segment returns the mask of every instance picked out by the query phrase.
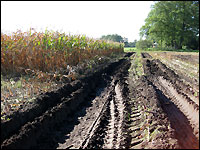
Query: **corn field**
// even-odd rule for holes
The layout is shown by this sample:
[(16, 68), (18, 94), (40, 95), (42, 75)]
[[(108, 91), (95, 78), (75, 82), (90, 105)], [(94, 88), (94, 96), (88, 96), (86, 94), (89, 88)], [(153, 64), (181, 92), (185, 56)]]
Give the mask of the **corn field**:
[(1, 33), (1, 72), (3, 75), (12, 74), (19, 74), (24, 72), (28, 69), (31, 70), (35, 70), (45, 72), (55, 72), (59, 68), (66, 69), (68, 65), (72, 66), (93, 58), (96, 56), (108, 56), (114, 53), (119, 53), (123, 52), (124, 47), (123, 43), (120, 43), (108, 41), (98, 40), (86, 37), (85, 35), (66, 35), (65, 33), (61, 33), (52, 31), (45, 31), (45, 33), (35, 32), (34, 29), (30, 29), (30, 31), (24, 32), (19, 31), (15, 32), (10, 35), (8, 35)]

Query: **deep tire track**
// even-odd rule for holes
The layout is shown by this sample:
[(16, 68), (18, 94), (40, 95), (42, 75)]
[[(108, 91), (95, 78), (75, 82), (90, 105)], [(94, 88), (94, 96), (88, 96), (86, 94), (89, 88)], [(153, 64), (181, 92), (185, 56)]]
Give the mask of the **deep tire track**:
[[(32, 115), (32, 119), (27, 119), (21, 124), (16, 128), (12, 130), (16, 131), (6, 135), (6, 131), (5, 134), (4, 139), (1, 139), (1, 149), (30, 148), (80, 148), (83, 142), (88, 140), (85, 139), (90, 139), (91, 133), (100, 119), (104, 122), (108, 122), (108, 118), (106, 118), (103, 114), (108, 110), (103, 107), (107, 106), (109, 102), (109, 98), (112, 94), (113, 88), (110, 89), (110, 83), (112, 80), (117, 83), (120, 78), (124, 76), (123, 71), (128, 69), (129, 65), (129, 61), (125, 59), (121, 59), (113, 63), (109, 64), (103, 68), (84, 78), (80, 80), (79, 88), (72, 88), (75, 90), (70, 93), (65, 93), (66, 88), (60, 91), (65, 94), (59, 96), (61, 100), (41, 112), (40, 112), (35, 116)], [(119, 70), (119, 74), (123, 74), (122, 76), (118, 75), (117, 77), (115, 76)], [(46, 100), (51, 101), (52, 98), (54, 98), (56, 102), (56, 96)], [(125, 58), (127, 58), (133, 53), (129, 53)], [(84, 122), (81, 127), (80, 121)], [(20, 120), (14, 119), (16, 123)], [(91, 115), (86, 116), (87, 112)], [(103, 97), (106, 93), (107, 97)], [(85, 122), (87, 125), (83, 126)], [(104, 98), (104, 101), (100, 100)], [(116, 79), (111, 79), (114, 77)], [(74, 138), (70, 138), (74, 136)]]
[[(124, 90), (122, 93), (121, 89), (123, 90), (127, 88), (123, 87), (124, 85), (127, 86), (124, 78), (126, 74), (128, 74), (128, 72), (129, 64), (128, 63), (125, 68), (120, 68), (121, 72), (117, 72), (117, 74), (113, 79), (111, 84), (112, 86), (111, 94), (110, 94), (106, 108), (103, 113), (101, 118), (98, 123), (97, 127), (94, 132), (91, 138), (86, 146), (80, 148), (85, 148), (89, 149), (93, 148), (97, 149), (102, 148), (117, 148), (115, 149), (122, 148), (126, 148), (127, 146), (127, 134), (125, 130), (124, 132), (126, 115), (126, 109), (124, 104), (126, 103), (124, 97), (126, 97), (125, 95), (128, 91), (124, 92)], [(126, 72), (126, 73), (122, 73), (122, 72)]]
[(172, 127), (175, 131), (175, 136), (178, 140), (178, 141), (180, 148), (195, 148), (195, 149), (199, 148), (199, 124), (198, 119), (199, 113), (199, 109), (195, 102), (187, 96), (187, 92), (183, 93), (180, 89), (185, 89), (186, 86), (173, 71), (169, 69), (159, 61), (157, 60), (151, 60), (147, 59), (145, 60), (144, 61), (144, 66), (145, 72), (147, 75), (147, 80), (149, 80), (154, 88), (161, 103), (161, 105), (163, 109), (167, 115), (170, 121)]
[[(198, 120), (194, 116), (199, 114), (199, 109), (191, 97), (192, 91), (186, 91), (190, 86), (185, 84), (177, 75), (158, 60), (154, 60), (148, 53), (142, 53), (143, 59), (143, 67), (145, 74), (138, 78), (135, 73), (134, 69), (130, 63), (134, 64), (134, 59), (130, 61), (130, 56), (134, 57), (131, 52), (124, 58), (111, 64), (89, 76), (77, 82), (73, 85), (66, 86), (73, 89), (65, 92), (66, 87), (60, 91), (61, 95), (52, 93), (55, 99), (52, 101), (52, 97), (46, 98), (48, 106), (45, 106), (46, 109), (38, 113), (30, 119), (26, 120), (20, 124), (8, 134), (4, 133), (1, 143), (1, 148), (6, 149), (25, 148), (48, 149), (69, 149), (73, 148), (86, 149), (100, 149), (104, 148), (115, 149), (141, 148), (158, 149), (199, 148), (198, 140), (199, 132), (199, 125)], [(17, 117), (13, 120), (17, 122)], [(3, 128), (6, 128), (5, 123)], [(58, 103), (56, 100), (58, 97)]]

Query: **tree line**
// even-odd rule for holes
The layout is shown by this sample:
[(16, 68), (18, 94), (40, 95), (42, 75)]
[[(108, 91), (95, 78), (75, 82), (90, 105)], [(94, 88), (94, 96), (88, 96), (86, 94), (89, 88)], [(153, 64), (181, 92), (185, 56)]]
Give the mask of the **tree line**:
[(163, 48), (164, 47), (178, 49), (186, 48), (189, 49), (199, 49), (199, 1), (158, 1), (153, 5), (151, 10), (148, 16), (145, 20), (145, 25), (143, 25), (140, 29), (140, 34), (141, 38), (145, 37), (147, 41), (151, 41), (153, 43), (157, 43), (159, 47)]
[(137, 40), (134, 40), (134, 42), (128, 42), (128, 39), (117, 34), (108, 34), (110, 35), (105, 35), (101, 36), (101, 38), (99, 39), (104, 40), (110, 40), (111, 41), (124, 43), (124, 46), (127, 47), (136, 47)]

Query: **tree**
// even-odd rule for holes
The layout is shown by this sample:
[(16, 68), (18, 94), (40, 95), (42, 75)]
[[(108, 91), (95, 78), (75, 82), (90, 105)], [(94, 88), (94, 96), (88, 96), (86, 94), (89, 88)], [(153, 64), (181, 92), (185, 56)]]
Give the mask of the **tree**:
[(139, 40), (136, 44), (136, 48), (139, 49), (146, 49), (152, 47), (152, 42), (150, 40), (144, 39), (146, 40)]
[(121, 36), (117, 34), (114, 34), (110, 35), (104, 35), (99, 39), (104, 40), (109, 40), (115, 42), (124, 42), (123, 38)]
[(153, 41), (158, 43), (161, 48), (163, 46), (168, 47), (172, 47), (176, 49), (179, 49), (183, 47), (181, 46), (186, 46), (189, 48), (196, 49), (200, 46), (198, 45), (199, 37), (199, 2), (197, 1), (159, 1), (153, 5), (152, 9), (145, 20), (145, 25), (143, 25), (140, 29), (140, 33), (141, 37), (145, 36), (147, 38), (153, 40)]
[(125, 42), (124, 41), (125, 47), (136, 47), (137, 40), (134, 40), (134, 42)]

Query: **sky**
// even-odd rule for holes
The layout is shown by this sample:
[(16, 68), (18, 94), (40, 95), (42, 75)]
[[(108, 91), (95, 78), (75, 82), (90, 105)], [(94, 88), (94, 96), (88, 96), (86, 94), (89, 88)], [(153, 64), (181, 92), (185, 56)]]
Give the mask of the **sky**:
[(145, 24), (145, 20), (147, 17), (151, 9), (151, 6), (156, 2), (150, 1), (1, 1), (1, 31), (4, 33), (15, 32), (18, 30), (24, 31), (28, 31), (30, 27), (35, 29), (38, 32), (44, 32), (46, 28), (49, 30), (64, 32), (68, 34), (78, 34), (85, 35), (92, 38), (100, 38), (102, 35), (115, 34), (128, 38), (128, 42), (132, 42), (140, 39), (139, 33), (139, 29)]

